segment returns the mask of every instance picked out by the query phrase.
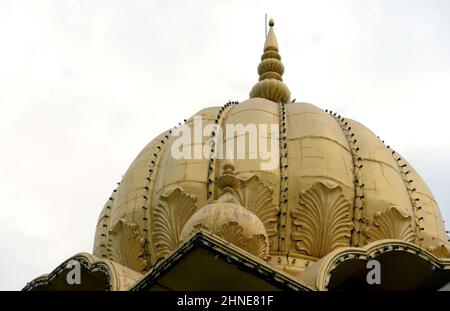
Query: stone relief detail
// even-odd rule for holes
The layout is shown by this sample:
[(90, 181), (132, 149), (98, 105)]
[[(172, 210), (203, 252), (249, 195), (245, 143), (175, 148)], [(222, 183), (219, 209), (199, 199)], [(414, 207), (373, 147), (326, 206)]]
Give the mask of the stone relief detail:
[(122, 218), (118, 220), (109, 233), (108, 256), (110, 259), (134, 270), (140, 272), (145, 270), (148, 264), (147, 260), (142, 257), (145, 251), (144, 247), (145, 241), (141, 235), (137, 224), (133, 223), (129, 223), (124, 219)]
[(374, 217), (374, 223), (365, 230), (365, 234), (367, 237), (369, 242), (385, 239), (395, 239), (402, 240), (413, 243), (415, 239), (415, 233), (412, 224), (411, 216), (406, 215), (397, 208), (393, 206), (388, 209), (382, 212), (376, 213)]
[(276, 236), (277, 232), (277, 214), (279, 209), (277, 205), (274, 204), (272, 198), (273, 192), (272, 188), (264, 183), (257, 175), (248, 173), (238, 174), (234, 174), (234, 166), (230, 164), (225, 164), (223, 174), (216, 180), (216, 184), (222, 195), (228, 192), (233, 195), (237, 202), (238, 203), (252, 212), (260, 219), (266, 229), (268, 237)]
[(245, 248), (246, 244), (245, 237), (243, 233), (243, 228), (240, 226), (238, 222), (234, 221), (231, 221), (226, 224), (222, 225), (220, 229), (216, 234), (225, 240), (241, 248)]
[(230, 221), (227, 223), (222, 225), (217, 232), (213, 232), (207, 224), (199, 223), (192, 227), (192, 229), (189, 234), (190, 235), (194, 234), (200, 230), (206, 231), (216, 235), (220, 237), (230, 243), (235, 245), (240, 248), (262, 259), (266, 259), (268, 255), (267, 251), (268, 247), (268, 242), (267, 237), (263, 234), (254, 234), (251, 236), (246, 236), (244, 229), (239, 222), (235, 221)]
[[(217, 233), (218, 236), (231, 243), (262, 259), (266, 259), (266, 252), (268, 244), (266, 236), (263, 234), (255, 234), (250, 237), (245, 237), (243, 229), (239, 223), (235, 221), (231, 221), (226, 224), (222, 225), (220, 229)], [(202, 228), (205, 229), (205, 227)]]
[(432, 253), (434, 255), (439, 258), (449, 258), (450, 256), (450, 250), (448, 246), (443, 243), (437, 245), (428, 247), (428, 251)]
[(352, 216), (352, 206), (343, 194), (340, 186), (330, 182), (316, 182), (299, 195), (299, 205), (293, 209), (291, 213), (293, 226), (293, 231), (291, 237), (295, 243), (297, 250), (303, 252), (307, 255), (320, 258), (338, 247), (344, 247), (349, 245), (349, 241), (353, 227)]
[(205, 224), (201, 223), (199, 223), (194, 226), (193, 227), (190, 233), (191, 234), (193, 234), (201, 230), (206, 231), (207, 231), (211, 232), (210, 228)]
[(171, 253), (178, 246), (181, 231), (183, 227), (196, 210), (197, 208), (196, 204), (197, 198), (193, 195), (189, 194), (180, 188), (178, 187), (172, 190), (162, 194), (156, 207), (153, 212), (153, 222), (154, 226), (153, 231), (153, 240), (156, 251), (156, 258), (159, 259)]
[(267, 240), (265, 236), (262, 234), (254, 234), (252, 237), (247, 240), (245, 249), (250, 253), (251, 253), (260, 258), (265, 259), (266, 259), (266, 250), (268, 246)]

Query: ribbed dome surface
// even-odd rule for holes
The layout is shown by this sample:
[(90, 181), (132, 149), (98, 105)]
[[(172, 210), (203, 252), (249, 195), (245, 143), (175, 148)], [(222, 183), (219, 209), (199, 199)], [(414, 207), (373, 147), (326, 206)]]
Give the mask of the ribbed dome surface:
[[(440, 257), (448, 256), (447, 238), (438, 206), (429, 189), (415, 170), (397, 153), (385, 146), (376, 135), (358, 122), (330, 114), (310, 104), (304, 103), (279, 104), (263, 98), (252, 98), (242, 103), (204, 109), (195, 115), (202, 117), (203, 125), (216, 123), (225, 128), (226, 124), (279, 124), (280, 135), (275, 149), (270, 151), (277, 164), (274, 169), (261, 169), (261, 164), (268, 161), (256, 155), (254, 160), (248, 154), (234, 160), (233, 191), (241, 205), (259, 217), (266, 228), (272, 257), (285, 256), (298, 258), (298, 270), (307, 261), (315, 261), (337, 248), (347, 246), (361, 247), (376, 240), (387, 239), (405, 240), (416, 244)], [(223, 175), (224, 159), (176, 159), (170, 154), (175, 138), (167, 131), (150, 142), (135, 159), (125, 174), (120, 184), (108, 200), (99, 217), (94, 246), (94, 255), (107, 257), (135, 270), (147, 270), (159, 260), (174, 250), (179, 243), (181, 230), (195, 212), (221, 197), (221, 186), (216, 180)], [(214, 141), (213, 148), (226, 144), (226, 139), (217, 135), (203, 138), (203, 143)], [(193, 130), (194, 118), (190, 118), (186, 124)], [(271, 264), (283, 266), (281, 259)], [(267, 145), (274, 138), (267, 135)]]

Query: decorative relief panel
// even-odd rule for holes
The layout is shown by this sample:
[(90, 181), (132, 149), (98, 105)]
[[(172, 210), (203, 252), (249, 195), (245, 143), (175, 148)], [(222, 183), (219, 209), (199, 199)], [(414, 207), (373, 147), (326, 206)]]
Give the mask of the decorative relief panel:
[(428, 250), (430, 252), (434, 255), (439, 258), (449, 258), (450, 256), (450, 251), (449, 246), (448, 246), (443, 243), (437, 245), (429, 247)]
[(297, 250), (303, 252), (307, 255), (320, 258), (339, 247), (344, 247), (349, 245), (349, 241), (353, 227), (352, 216), (352, 208), (350, 204), (343, 194), (340, 186), (330, 182), (316, 182), (299, 195), (299, 205), (291, 211), (293, 226), (292, 239), (295, 243)]
[(250, 253), (251, 253), (260, 258), (265, 259), (265, 260), (269, 258), (266, 255), (268, 245), (267, 241), (268, 241), (264, 234), (254, 234), (253, 236), (248, 239), (247, 239), (245, 248), (244, 249)]
[(243, 229), (239, 224), (239, 223), (235, 221), (231, 221), (226, 224), (222, 225), (220, 229), (217, 233), (217, 235), (221, 237), (225, 240), (241, 248), (244, 248), (246, 243), (244, 234), (243, 233)]
[(197, 199), (194, 195), (189, 194), (180, 188), (178, 187), (161, 195), (159, 201), (153, 212), (153, 241), (156, 251), (156, 260), (167, 255), (173, 251), (178, 246), (181, 231), (185, 224), (197, 209), (196, 203)]
[(369, 242), (385, 239), (395, 239), (402, 240), (413, 243), (415, 239), (415, 233), (412, 224), (411, 216), (403, 214), (400, 210), (393, 206), (392, 207), (382, 212), (376, 213), (374, 217), (374, 223), (365, 230), (365, 234), (367, 237)]
[(238, 203), (252, 212), (260, 219), (266, 229), (268, 237), (271, 237), (277, 234), (277, 214), (279, 209), (277, 205), (274, 204), (272, 198), (273, 192), (272, 188), (267, 185), (255, 174), (244, 173), (235, 175), (234, 170), (234, 166), (230, 164), (226, 164), (224, 167), (224, 173), (216, 180), (216, 184), (222, 195), (227, 192), (233, 195)]
[[(222, 225), (219, 230), (216, 234), (220, 237), (227, 241), (244, 250), (262, 259), (267, 259), (268, 253), (267, 254), (268, 242), (267, 237), (263, 234), (254, 234), (251, 236), (246, 236), (244, 233), (244, 228), (236, 221), (231, 221), (227, 223)], [(192, 233), (199, 229), (205, 230), (211, 232), (211, 229), (207, 225), (203, 224), (197, 224), (193, 229)]]
[(148, 264), (147, 260), (143, 259), (143, 255), (145, 251), (144, 246), (144, 239), (141, 235), (137, 224), (133, 223), (129, 223), (124, 219), (119, 219), (109, 233), (108, 253), (108, 257), (112, 260), (136, 271), (140, 272), (145, 270)]

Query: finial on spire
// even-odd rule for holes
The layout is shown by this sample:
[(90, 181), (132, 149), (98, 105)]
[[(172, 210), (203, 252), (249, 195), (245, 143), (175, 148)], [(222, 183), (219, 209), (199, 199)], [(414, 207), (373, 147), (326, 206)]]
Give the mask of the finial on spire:
[(271, 18), (269, 22), (270, 29), (269, 29), (264, 46), (264, 51), (261, 57), (261, 61), (258, 67), (259, 81), (252, 89), (250, 93), (250, 98), (260, 97), (261, 98), (265, 98), (277, 102), (284, 102), (286, 103), (290, 101), (290, 92), (287, 86), (283, 82), (282, 76), (284, 72), (284, 67), (281, 61), (281, 57), (278, 51), (278, 45), (273, 28), (274, 24), (274, 20)]

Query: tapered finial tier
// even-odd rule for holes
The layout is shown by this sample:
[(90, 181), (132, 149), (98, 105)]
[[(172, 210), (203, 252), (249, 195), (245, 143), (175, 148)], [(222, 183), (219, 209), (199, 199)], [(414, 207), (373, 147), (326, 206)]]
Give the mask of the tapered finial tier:
[(270, 19), (269, 24), (270, 27), (267, 36), (264, 46), (264, 51), (261, 57), (261, 61), (258, 67), (259, 81), (252, 89), (249, 95), (252, 98), (259, 97), (268, 99), (277, 102), (290, 102), (290, 92), (287, 86), (283, 82), (282, 76), (284, 72), (284, 67), (281, 61), (281, 57), (279, 53), (277, 40), (273, 29), (274, 23), (273, 19)]

